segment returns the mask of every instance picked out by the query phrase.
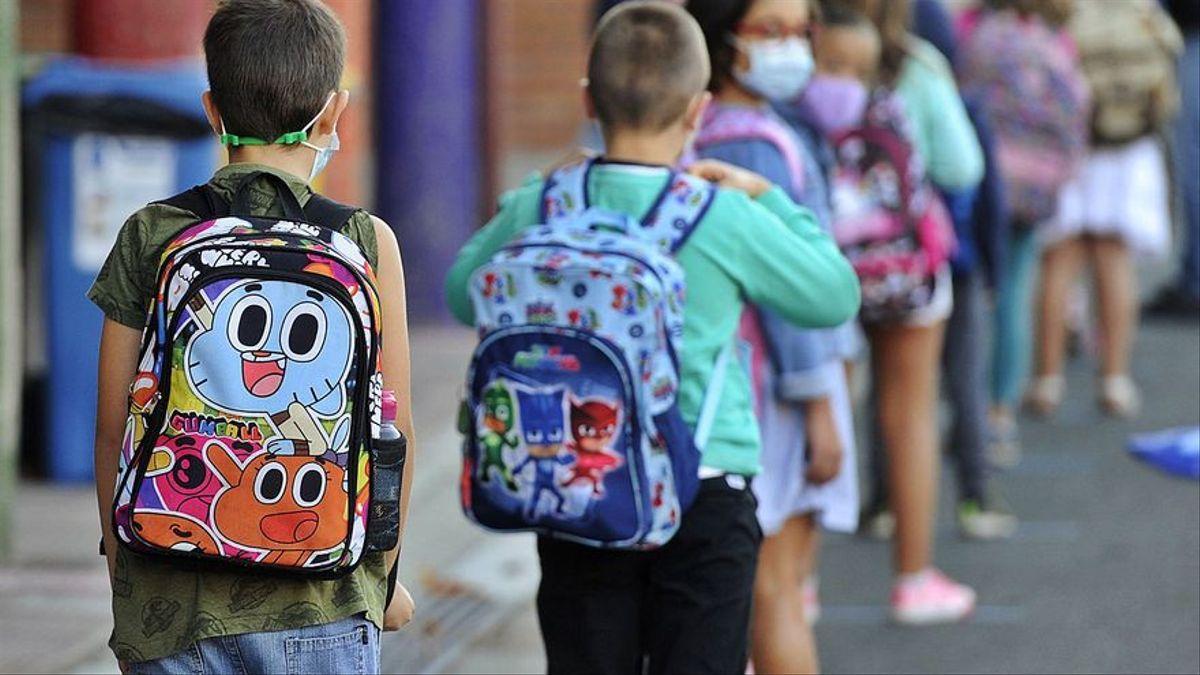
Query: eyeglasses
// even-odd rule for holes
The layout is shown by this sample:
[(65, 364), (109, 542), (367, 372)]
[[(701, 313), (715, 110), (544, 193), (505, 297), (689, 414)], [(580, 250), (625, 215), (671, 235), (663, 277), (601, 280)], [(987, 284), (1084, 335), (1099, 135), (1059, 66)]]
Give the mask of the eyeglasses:
[(735, 36), (762, 39), (777, 39), (791, 37), (797, 37), (807, 40), (811, 39), (813, 32), (812, 26), (808, 24), (795, 24), (790, 26), (775, 22), (760, 22), (751, 24), (740, 23), (736, 26), (734, 32)]

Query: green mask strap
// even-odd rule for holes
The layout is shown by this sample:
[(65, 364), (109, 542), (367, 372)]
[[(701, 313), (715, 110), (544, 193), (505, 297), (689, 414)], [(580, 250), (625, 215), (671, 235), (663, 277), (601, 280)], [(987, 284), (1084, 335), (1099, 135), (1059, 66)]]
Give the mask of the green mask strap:
[(219, 136), (221, 144), (232, 147), (243, 146), (263, 146), (273, 144), (281, 144), (285, 145), (296, 144), (306, 141), (308, 136), (306, 131), (302, 130), (283, 134), (271, 143), (259, 138), (247, 136), (240, 136), (227, 133), (223, 133)]

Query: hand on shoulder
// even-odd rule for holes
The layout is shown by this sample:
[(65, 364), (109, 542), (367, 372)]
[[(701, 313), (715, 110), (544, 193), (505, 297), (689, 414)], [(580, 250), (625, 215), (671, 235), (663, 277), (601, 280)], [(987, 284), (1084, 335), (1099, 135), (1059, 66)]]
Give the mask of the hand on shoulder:
[(770, 190), (773, 184), (761, 175), (740, 167), (717, 160), (703, 159), (695, 162), (688, 167), (687, 172), (724, 188), (739, 190), (755, 198)]

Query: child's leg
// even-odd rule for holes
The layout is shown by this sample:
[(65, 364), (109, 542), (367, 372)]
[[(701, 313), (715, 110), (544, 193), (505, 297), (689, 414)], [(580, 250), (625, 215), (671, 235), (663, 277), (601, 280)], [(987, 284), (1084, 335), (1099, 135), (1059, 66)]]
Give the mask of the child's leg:
[(753, 664), (756, 673), (818, 673), (817, 654), (810, 624), (804, 614), (801, 584), (811, 569), (816, 547), (816, 526), (812, 515), (789, 518), (778, 533), (763, 540), (754, 585), (754, 600), (751, 633)]
[(1121, 239), (1112, 237), (1090, 237), (1087, 243), (1095, 280), (1102, 337), (1100, 341), (1101, 353), (1101, 374), (1106, 377), (1124, 375), (1129, 373), (1129, 355), (1136, 328), (1135, 279), (1132, 259), (1128, 248)]
[(1085, 243), (1079, 238), (1072, 238), (1052, 245), (1043, 253), (1039, 316), (1037, 330), (1038, 342), (1037, 373), (1038, 377), (1056, 376), (1062, 374), (1066, 335), (1066, 320), (1068, 299), (1074, 284), (1078, 278), (1086, 255)]
[(954, 277), (954, 307), (946, 325), (945, 343), (942, 356), (948, 399), (954, 412), (949, 441), (949, 454), (954, 457), (960, 500), (982, 501), (984, 497), (987, 469), (984, 456), (987, 428), (987, 397), (983, 373), (984, 365), (982, 311), (982, 284), (979, 275), (972, 273)]
[(938, 365), (944, 322), (929, 327), (899, 326), (876, 327), (872, 332), (872, 355), (879, 391), (879, 421), (888, 459), (888, 480), (892, 509), (896, 517), (894, 564), (897, 573), (908, 574), (919, 572), (930, 566), (937, 489), (938, 449), (935, 414), (938, 384)]
[(1032, 318), (1030, 307), (1030, 292), (1037, 265), (1037, 240), (1031, 227), (1015, 227), (1010, 238), (1009, 262), (1006, 275), (997, 295), (992, 364), (992, 401), (997, 414), (1010, 414), (1020, 394), (1029, 364), (1030, 323)]
[(647, 583), (646, 553), (597, 549), (542, 537), (537, 542), (542, 575), (536, 602), (549, 673), (632, 673), (641, 671), (643, 652), (641, 641), (643, 609)]
[[(702, 480), (699, 495), (684, 517), (681, 528), (668, 544), (654, 552), (633, 555), (651, 556), (649, 594), (645, 601), (644, 646), (649, 658), (648, 673), (742, 673), (746, 666), (753, 584), (762, 534), (757, 521), (755, 499), (747, 482), (743, 488), (737, 477)], [(583, 667), (570, 672), (594, 672), (598, 669)], [(624, 672), (642, 672), (640, 668), (627, 668)], [(569, 623), (575, 620), (564, 614), (562, 620)]]

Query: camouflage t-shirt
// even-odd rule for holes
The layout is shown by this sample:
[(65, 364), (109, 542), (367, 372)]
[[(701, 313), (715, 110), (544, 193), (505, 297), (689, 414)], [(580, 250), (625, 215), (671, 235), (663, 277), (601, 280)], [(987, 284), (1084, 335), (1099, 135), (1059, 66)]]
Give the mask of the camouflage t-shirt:
[[(381, 628), (386, 592), (386, 572), (382, 553), (365, 553), (359, 567), (347, 577), (330, 581), (310, 581), (238, 572), (194, 571), (171, 562), (134, 553), (122, 547), (117, 551), (113, 595), (114, 631), (109, 643), (118, 659), (129, 661), (150, 660), (173, 654), (204, 638), (252, 632), (282, 630), (331, 622), (360, 613)], [(156, 203), (139, 210), (126, 221), (88, 296), (112, 320), (141, 331), (155, 293), (156, 273), (162, 252), (171, 239), (196, 221), (196, 214)], [(303, 205), (313, 192), (300, 178), (260, 164), (233, 164), (220, 169), (208, 184), (227, 201), (243, 175), (252, 171), (271, 172), (283, 178)], [(377, 263), (377, 244), (370, 216), (361, 210), (341, 230), (360, 246), (373, 266)], [(283, 216), (274, 188), (264, 180), (249, 187), (252, 215)]]

